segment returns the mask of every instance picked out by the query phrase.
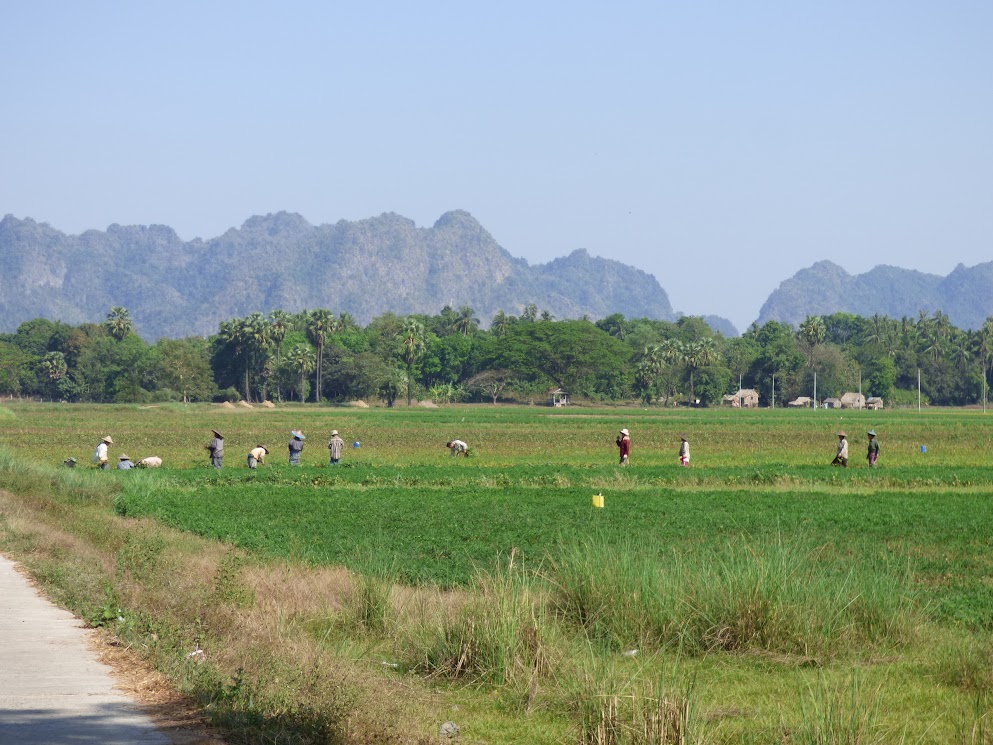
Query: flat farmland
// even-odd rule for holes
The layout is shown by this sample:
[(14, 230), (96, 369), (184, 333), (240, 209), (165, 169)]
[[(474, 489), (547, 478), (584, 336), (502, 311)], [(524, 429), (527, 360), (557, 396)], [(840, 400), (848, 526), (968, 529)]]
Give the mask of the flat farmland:
[[(107, 494), (103, 509), (127, 520), (149, 521), (235, 549), (259, 565), (296, 567), (301, 574), (346, 566), (366, 593), (361, 612), (316, 610), (301, 625), (338, 654), (358, 643), (395, 662), (395, 672), (440, 687), (479, 717), (468, 741), (511, 742), (525, 729), (534, 741), (597, 741), (596, 728), (615, 715), (630, 739), (650, 716), (633, 701), (649, 701), (665, 674), (670, 695), (690, 703), (696, 741), (765, 741), (838, 729), (862, 732), (853, 742), (988, 742), (967, 735), (986, 726), (993, 672), (989, 633), (993, 625), (993, 470), (988, 466), (993, 440), (993, 415), (973, 410), (886, 411), (674, 410), (468, 406), (405, 410), (286, 406), (272, 410), (168, 405), (153, 407), (12, 404), (0, 410), (0, 444), (17, 459), (56, 469), (67, 456), (79, 458), (86, 486)], [(115, 439), (110, 455), (162, 456), (164, 468), (146, 472), (98, 472), (89, 465), (92, 449), (106, 433)], [(459, 601), (443, 618), (424, 611), (415, 620), (399, 598), (414, 592)], [(214, 427), (225, 434), (225, 469), (208, 468), (205, 446)], [(301, 468), (286, 466), (286, 443), (293, 428), (308, 434)], [(632, 431), (632, 464), (619, 468), (613, 439), (622, 426)], [(839, 428), (850, 435), (850, 469), (830, 467)], [(333, 427), (347, 442), (343, 465), (328, 466), (326, 444)], [(879, 469), (865, 466), (866, 430), (877, 430), (882, 450)], [(246, 452), (260, 442), (271, 450), (269, 463), (253, 472), (245, 466)], [(470, 443), (471, 457), (452, 459), (443, 445), (455, 437)], [(680, 434), (691, 442), (692, 467), (680, 468), (676, 458)], [(599, 705), (617, 693), (631, 698), (613, 714)], [(592, 494), (604, 494), (605, 509), (592, 508)]]

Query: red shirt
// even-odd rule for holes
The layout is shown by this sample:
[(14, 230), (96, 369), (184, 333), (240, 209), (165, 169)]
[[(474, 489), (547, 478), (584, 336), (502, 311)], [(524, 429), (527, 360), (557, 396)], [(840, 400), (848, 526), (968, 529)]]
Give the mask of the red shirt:
[(618, 444), (620, 451), (620, 457), (630, 456), (631, 445), (631, 441), (629, 436), (625, 435), (619, 442)]

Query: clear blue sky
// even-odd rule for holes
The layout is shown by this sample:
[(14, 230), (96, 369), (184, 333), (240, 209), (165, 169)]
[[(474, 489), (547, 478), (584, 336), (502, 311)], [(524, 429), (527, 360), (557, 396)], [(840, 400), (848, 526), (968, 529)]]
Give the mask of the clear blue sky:
[(33, 218), (70, 233), (116, 224), (171, 224), (184, 239), (215, 236), (253, 215), (288, 209), (319, 225), (395, 211), (427, 226), (450, 209), (467, 209), (513, 254), (540, 263), (581, 248), (635, 265), (657, 276), (678, 311), (723, 314), (744, 329), (779, 282), (816, 260), (831, 259), (855, 274), (882, 263), (940, 273), (993, 259), (993, 6), (990, 2), (584, 2), (133, 2), (7, 2), (0, 62), (0, 213)]

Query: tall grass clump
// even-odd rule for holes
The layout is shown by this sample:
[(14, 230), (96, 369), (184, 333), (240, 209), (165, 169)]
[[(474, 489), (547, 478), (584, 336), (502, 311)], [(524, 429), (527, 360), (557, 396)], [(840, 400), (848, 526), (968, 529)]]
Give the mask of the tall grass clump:
[(957, 734), (956, 741), (962, 745), (990, 745), (993, 741), (993, 704), (989, 694), (984, 692), (975, 694), (969, 712), (957, 725)]
[(848, 686), (833, 688), (822, 678), (816, 685), (811, 687), (807, 697), (800, 702), (800, 723), (794, 727), (784, 726), (784, 740), (797, 745), (867, 745), (892, 741), (879, 722), (880, 689), (867, 690), (856, 674)]
[(909, 578), (901, 574), (857, 569), (826, 557), (826, 549), (806, 549), (797, 542), (778, 539), (759, 541), (735, 540), (711, 550), (690, 547), (660, 554), (649, 546), (630, 543), (610, 544), (600, 538), (562, 548), (551, 569), (554, 605), (560, 617), (585, 629), (589, 636), (617, 650), (631, 646), (666, 647), (697, 655), (715, 650), (731, 651), (758, 650), (795, 655), (829, 655), (855, 649), (865, 644), (899, 644), (909, 639), (922, 620), (910, 594)]
[(704, 741), (702, 727), (696, 715), (694, 682), (683, 680), (668, 668), (664, 668), (654, 677), (646, 681), (626, 679), (615, 670), (605, 670), (601, 664), (582, 671), (575, 702), (579, 717), (579, 742), (583, 745), (686, 745)]
[(472, 682), (502, 685), (526, 685), (531, 689), (530, 700), (537, 680), (549, 669), (547, 646), (552, 630), (543, 606), (538, 578), (517, 561), (516, 552), (512, 552), (508, 562), (499, 562), (492, 572), (477, 571), (465, 603), (451, 613), (443, 615), (433, 633), (421, 636), (421, 647), (407, 649), (406, 656), (414, 658), (410, 666), (424, 673)]
[(993, 646), (985, 634), (981, 636), (960, 630), (956, 630), (947, 634), (946, 638), (936, 640), (930, 648), (933, 654), (932, 673), (936, 681), (948, 686), (987, 697), (993, 695)]

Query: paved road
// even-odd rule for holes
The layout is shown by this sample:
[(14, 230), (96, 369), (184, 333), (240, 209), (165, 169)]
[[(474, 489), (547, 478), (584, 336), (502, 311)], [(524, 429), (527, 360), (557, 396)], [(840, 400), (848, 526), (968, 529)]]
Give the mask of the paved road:
[(170, 741), (139, 708), (136, 702), (115, 690), (110, 671), (85, 644), (86, 633), (80, 620), (42, 598), (14, 568), (14, 563), (0, 555), (0, 745), (168, 745)]

